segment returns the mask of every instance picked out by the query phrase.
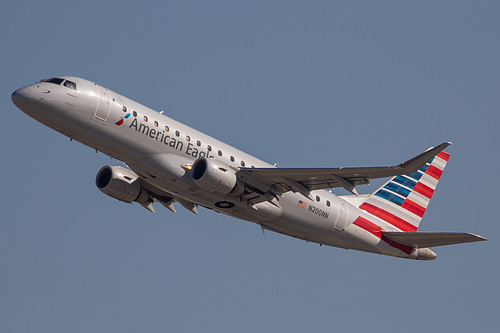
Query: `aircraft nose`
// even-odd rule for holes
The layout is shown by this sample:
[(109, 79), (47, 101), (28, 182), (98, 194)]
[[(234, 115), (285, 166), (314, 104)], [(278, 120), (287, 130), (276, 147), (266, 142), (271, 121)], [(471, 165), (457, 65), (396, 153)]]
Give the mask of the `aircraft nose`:
[(23, 105), (28, 103), (31, 99), (31, 89), (28, 87), (24, 87), (16, 90), (12, 93), (11, 98), (12, 102), (17, 106), (19, 107)]

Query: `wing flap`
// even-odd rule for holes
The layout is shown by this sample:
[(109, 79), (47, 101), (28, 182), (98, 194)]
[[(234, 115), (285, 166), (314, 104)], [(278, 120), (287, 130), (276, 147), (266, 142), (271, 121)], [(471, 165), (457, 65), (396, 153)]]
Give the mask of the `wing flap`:
[(467, 233), (437, 232), (392, 232), (382, 231), (382, 234), (389, 239), (400, 244), (417, 248), (433, 247), (440, 246), (464, 243), (482, 241), (486, 241), (487, 239), (478, 235)]

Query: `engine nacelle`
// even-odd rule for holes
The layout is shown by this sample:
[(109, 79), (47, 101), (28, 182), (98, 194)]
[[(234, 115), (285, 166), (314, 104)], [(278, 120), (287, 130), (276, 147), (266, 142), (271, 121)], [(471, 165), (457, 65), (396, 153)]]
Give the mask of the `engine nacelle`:
[(191, 176), (194, 182), (199, 186), (207, 190), (222, 194), (228, 194), (232, 192), (236, 192), (241, 187), (237, 180), (236, 172), (224, 163), (214, 159), (208, 159), (203, 157), (196, 160), (193, 164), (191, 172)]
[(130, 203), (134, 201), (139, 202), (147, 202), (149, 197), (146, 191), (144, 191), (140, 182), (139, 177), (137, 174), (130, 170), (119, 166), (104, 166), (99, 171), (96, 177), (96, 185), (101, 192), (118, 200)]

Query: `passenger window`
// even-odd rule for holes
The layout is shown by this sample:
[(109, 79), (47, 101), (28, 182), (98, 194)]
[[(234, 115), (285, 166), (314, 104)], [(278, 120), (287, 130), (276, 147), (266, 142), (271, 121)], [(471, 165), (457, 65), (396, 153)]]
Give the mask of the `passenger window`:
[(320, 201), (320, 197), (318, 196), (316, 196), (316, 201), (319, 202)]
[(122, 108), (123, 112), (127, 112), (127, 107), (126, 106), (122, 106)]
[(144, 121), (144, 122), (148, 122), (148, 117), (146, 116), (143, 117)]
[(197, 140), (197, 146), (201, 146), (201, 141)]
[(133, 111), (133, 116), (136, 117), (137, 117), (137, 112), (135, 111)]
[(231, 163), (232, 162), (236, 161), (235, 160), (233, 156), (230, 156)]
[(331, 204), (329, 200), (327, 200), (326, 203), (326, 204), (329, 208)]
[(156, 121), (154, 121), (155, 128), (156, 127), (160, 126), (158, 125), (160, 124)]
[(167, 126), (165, 126), (165, 131), (168, 132), (169, 132), (169, 127)]
[(246, 162), (242, 161), (240, 163), (242, 167), (245, 167), (245, 163)]
[(188, 141), (190, 141), (190, 136), (188, 135), (186, 135), (186, 141), (190, 142)]
[(212, 148), (209, 144), (207, 147), (208, 152), (209, 151), (213, 150), (212, 149)]
[(76, 83), (75, 83), (72, 81), (66, 80), (63, 85), (66, 87), (70, 88), (71, 89), (76, 90)]
[(175, 134), (178, 138), (180, 136), (180, 132), (179, 131), (175, 131)]
[(222, 151), (220, 150), (218, 150), (218, 156), (222, 156)]

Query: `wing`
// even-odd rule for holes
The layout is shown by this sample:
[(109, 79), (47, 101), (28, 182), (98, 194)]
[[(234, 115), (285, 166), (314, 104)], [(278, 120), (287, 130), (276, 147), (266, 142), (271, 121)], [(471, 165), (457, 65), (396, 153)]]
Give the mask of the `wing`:
[(423, 153), (407, 161), (395, 166), (379, 167), (330, 168), (309, 168), (305, 169), (295, 168), (244, 168), (239, 171), (240, 179), (246, 182), (245, 179), (251, 178), (261, 183), (273, 188), (276, 192), (284, 193), (289, 191), (298, 192), (311, 199), (310, 191), (320, 189), (342, 187), (351, 192), (357, 194), (355, 186), (369, 183), (369, 179), (382, 178), (414, 173), (429, 161), (436, 155), (450, 145), (450, 142), (445, 142), (436, 147), (429, 149)]

